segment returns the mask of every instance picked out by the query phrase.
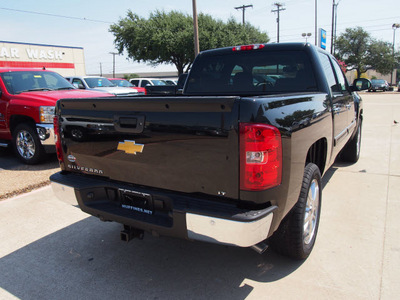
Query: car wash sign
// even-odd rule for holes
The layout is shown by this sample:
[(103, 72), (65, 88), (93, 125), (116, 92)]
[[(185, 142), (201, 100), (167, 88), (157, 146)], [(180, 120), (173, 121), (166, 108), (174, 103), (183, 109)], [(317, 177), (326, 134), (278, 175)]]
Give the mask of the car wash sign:
[(73, 60), (74, 54), (74, 49), (79, 49), (84, 50), (82, 48), (66, 47), (47, 45), (32, 44), (8, 42), (0, 42), (0, 67), (10, 67), (33, 68), (49, 68), (64, 69), (75, 68), (75, 64)]

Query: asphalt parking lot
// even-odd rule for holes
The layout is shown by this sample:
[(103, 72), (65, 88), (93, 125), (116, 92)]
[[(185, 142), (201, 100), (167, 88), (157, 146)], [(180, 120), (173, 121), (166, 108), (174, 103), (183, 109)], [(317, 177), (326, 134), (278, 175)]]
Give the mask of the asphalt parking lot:
[[(400, 124), (395, 124), (395, 120), (400, 122), (400, 93), (377, 93), (362, 93), (364, 101), (364, 118), (361, 157), (357, 164), (347, 165), (338, 161), (323, 178), (324, 185), (321, 221), (316, 244), (311, 256), (304, 262), (294, 261), (280, 256), (269, 250), (262, 256), (249, 249), (238, 248), (145, 235), (144, 240), (125, 243), (119, 240), (120, 225), (113, 223), (104, 223), (83, 213), (77, 208), (56, 200), (50, 188), (45, 187), (26, 194), (0, 201), (0, 299), (214, 299), (397, 299), (400, 292), (400, 217)], [(19, 170), (15, 165), (5, 166), (1, 159), (6, 155), (11, 159), (11, 154), (0, 154), (0, 176), (2, 184), (9, 186), (14, 183), (8, 182), (11, 173), (23, 181), (25, 172), (39, 173), (31, 170)], [(57, 162), (52, 160), (44, 171), (51, 173), (57, 171)]]

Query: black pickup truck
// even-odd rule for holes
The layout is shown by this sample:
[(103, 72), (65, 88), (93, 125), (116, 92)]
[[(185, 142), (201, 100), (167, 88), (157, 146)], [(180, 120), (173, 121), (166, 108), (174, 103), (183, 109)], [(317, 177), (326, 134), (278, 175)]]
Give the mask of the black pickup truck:
[(269, 244), (278, 252), (297, 259), (305, 259), (313, 248), (317, 233), (321, 209), (322, 190), (321, 177), (340, 154), (345, 161), (355, 162), (359, 159), (363, 113), (361, 98), (356, 92), (358, 86), (369, 87), (359, 83), (349, 86), (337, 62), (333, 56), (309, 44), (298, 43), (294, 44), (265, 44), (241, 46), (205, 51), (197, 56), (181, 95), (171, 96), (151, 96), (105, 99), (64, 99), (57, 102), (55, 119), (56, 145), (61, 171), (51, 176), (53, 190), (60, 199), (77, 201), (82, 210), (104, 221), (115, 221), (122, 224), (121, 238), (127, 241), (135, 237), (143, 238), (144, 231), (156, 236), (162, 235), (252, 248), (261, 253)]

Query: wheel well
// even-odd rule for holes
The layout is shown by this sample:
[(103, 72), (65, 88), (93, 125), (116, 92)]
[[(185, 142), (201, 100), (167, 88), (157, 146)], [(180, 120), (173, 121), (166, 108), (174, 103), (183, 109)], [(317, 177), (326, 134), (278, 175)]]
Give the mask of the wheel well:
[(316, 164), (320, 170), (320, 173), (323, 174), (325, 169), (327, 153), (327, 142), (325, 138), (322, 138), (314, 143), (309, 149), (307, 155), (305, 164), (312, 163)]
[(19, 115), (15, 115), (17, 116), (12, 116), (10, 122), (10, 129), (11, 133), (13, 133), (16, 127), (20, 124), (25, 123), (30, 124), (34, 129), (35, 123), (35, 122), (32, 118), (25, 116)]

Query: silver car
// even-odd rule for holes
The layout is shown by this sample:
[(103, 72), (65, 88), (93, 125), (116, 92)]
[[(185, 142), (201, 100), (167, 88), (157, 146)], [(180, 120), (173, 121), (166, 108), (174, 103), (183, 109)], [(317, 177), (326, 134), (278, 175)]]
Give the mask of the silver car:
[(70, 77), (66, 77), (67, 80), (78, 89), (82, 89), (93, 90), (97, 91), (106, 92), (116, 96), (135, 96), (139, 95), (137, 91), (131, 88), (121, 87), (117, 86), (106, 78), (105, 77), (87, 76), (74, 76)]

